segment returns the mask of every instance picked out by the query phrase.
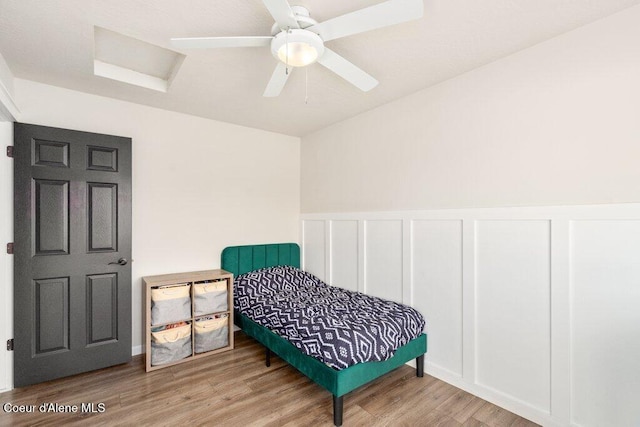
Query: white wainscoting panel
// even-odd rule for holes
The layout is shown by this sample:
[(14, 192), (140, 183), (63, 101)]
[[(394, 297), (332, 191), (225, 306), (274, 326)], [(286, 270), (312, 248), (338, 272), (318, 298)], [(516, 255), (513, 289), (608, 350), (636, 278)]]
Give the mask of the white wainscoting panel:
[(606, 205), (433, 210), (421, 211), (302, 214), (303, 265), (314, 274), (329, 278), (329, 283), (412, 305), (427, 318), (428, 349), (424, 371), (544, 426), (600, 427), (605, 426), (640, 427), (640, 235), (640, 203)]
[(430, 349), (425, 358), (427, 362), (458, 376), (462, 376), (462, 263), (462, 220), (414, 220), (412, 224), (411, 240), (412, 240), (411, 274), (413, 306), (424, 314), (427, 324), (426, 328)]
[(359, 244), (358, 221), (351, 220), (337, 221), (331, 221), (331, 232), (330, 259), (331, 271), (330, 282), (332, 285), (355, 291), (358, 291), (359, 276), (358, 272), (359, 258)]
[(640, 426), (640, 221), (576, 221), (572, 222), (572, 255), (571, 260), (572, 282), (572, 349), (571, 364), (572, 422), (577, 425), (620, 426)]
[(325, 233), (325, 221), (319, 220), (307, 220), (303, 221), (302, 232), (303, 236), (302, 255), (302, 265), (305, 270), (324, 280), (326, 279), (326, 245), (327, 245)]
[(550, 222), (545, 220), (503, 221), (477, 221), (476, 229), (476, 381), (480, 384), (528, 403), (546, 412), (550, 409)]
[(399, 220), (371, 220), (365, 222), (365, 293), (397, 302), (402, 302), (403, 256), (403, 223)]

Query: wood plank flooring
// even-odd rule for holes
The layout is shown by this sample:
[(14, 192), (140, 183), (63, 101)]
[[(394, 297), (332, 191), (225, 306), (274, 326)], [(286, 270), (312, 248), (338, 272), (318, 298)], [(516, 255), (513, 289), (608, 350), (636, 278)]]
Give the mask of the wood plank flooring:
[[(241, 332), (235, 332), (236, 347), (233, 351), (148, 373), (144, 373), (144, 361), (140, 355), (127, 364), (14, 390), (0, 394), (0, 426), (47, 426), (70, 425), (112, 426), (174, 426), (178, 425), (253, 426), (332, 426), (332, 396), (274, 355), (270, 369), (264, 366), (264, 347)], [(453, 427), (500, 426), (527, 427), (537, 425), (426, 374), (424, 378), (416, 378), (414, 369), (404, 366), (345, 396), (344, 405), (344, 426), (432, 426)], [(95, 412), (61, 413), (40, 413), (39, 406), (44, 403), (67, 405), (95, 404)], [(35, 413), (6, 413), (2, 407), (7, 403), (14, 405), (34, 405)], [(99, 412), (98, 403), (104, 404), (105, 411)]]

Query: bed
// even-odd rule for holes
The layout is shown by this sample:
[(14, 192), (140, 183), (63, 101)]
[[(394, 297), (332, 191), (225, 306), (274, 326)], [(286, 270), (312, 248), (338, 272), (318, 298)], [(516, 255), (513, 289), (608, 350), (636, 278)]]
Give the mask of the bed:
[[(427, 347), (427, 336), (423, 333), (395, 350), (393, 356), (385, 360), (359, 363), (340, 369), (329, 366), (316, 358), (306, 355), (289, 341), (236, 310), (234, 316), (236, 324), (247, 334), (265, 346), (265, 357), (267, 366), (270, 366), (270, 357), (272, 353), (277, 355), (333, 395), (333, 419), (336, 426), (342, 425), (344, 396), (359, 387), (393, 370), (414, 359), (416, 360), (416, 375), (422, 378), (424, 370), (424, 357)], [(293, 243), (273, 244), (226, 247), (221, 254), (221, 267), (237, 276), (267, 267), (282, 266), (300, 267), (300, 247)]]

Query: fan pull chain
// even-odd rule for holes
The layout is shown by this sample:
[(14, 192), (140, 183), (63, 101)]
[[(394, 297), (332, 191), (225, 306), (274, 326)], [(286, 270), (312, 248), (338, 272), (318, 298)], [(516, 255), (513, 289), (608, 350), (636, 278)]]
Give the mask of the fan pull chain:
[(287, 30), (285, 36), (286, 57), (285, 66), (286, 64), (285, 73), (287, 76), (289, 73), (288, 54), (289, 54), (288, 35), (290, 31), (290, 28), (287, 28)]

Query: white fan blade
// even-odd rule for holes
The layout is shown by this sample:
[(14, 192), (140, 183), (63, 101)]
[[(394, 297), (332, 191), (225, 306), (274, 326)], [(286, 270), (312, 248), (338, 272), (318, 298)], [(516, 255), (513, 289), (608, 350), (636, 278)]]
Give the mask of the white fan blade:
[(279, 62), (275, 69), (269, 82), (263, 94), (264, 97), (275, 97), (279, 96), (292, 70), (290, 66), (287, 74), (285, 63)]
[(287, 0), (263, 0), (263, 2), (275, 21), (281, 29), (287, 28), (294, 29), (300, 29), (299, 25), (295, 18), (295, 16)]
[(320, 35), (325, 42), (331, 40), (376, 29), (420, 18), (423, 16), (424, 10), (423, 0), (390, 0), (385, 2), (350, 13), (317, 24), (305, 29), (315, 32)]
[(184, 38), (172, 38), (171, 41), (172, 45), (179, 48), (222, 48), (245, 47), (256, 47), (269, 46), (273, 37), (269, 36), (253, 36), (242, 37), (206, 37)]
[(365, 92), (371, 90), (380, 83), (374, 78), (338, 54), (326, 48), (322, 57), (317, 62), (337, 74), (344, 79)]

